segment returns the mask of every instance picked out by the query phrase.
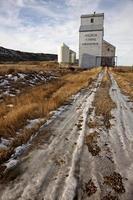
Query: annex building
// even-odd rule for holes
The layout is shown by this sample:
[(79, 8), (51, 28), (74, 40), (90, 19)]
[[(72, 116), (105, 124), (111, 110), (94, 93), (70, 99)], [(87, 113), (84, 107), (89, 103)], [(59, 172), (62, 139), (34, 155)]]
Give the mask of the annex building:
[(74, 64), (76, 61), (76, 52), (75, 52), (69, 48), (66, 44), (63, 43), (60, 47), (59, 49), (58, 56), (58, 63), (63, 64)]

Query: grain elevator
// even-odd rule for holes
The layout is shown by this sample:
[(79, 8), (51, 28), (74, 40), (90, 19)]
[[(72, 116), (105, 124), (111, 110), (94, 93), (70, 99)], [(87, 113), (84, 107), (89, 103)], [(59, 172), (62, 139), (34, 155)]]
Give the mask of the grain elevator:
[(79, 66), (84, 68), (88, 68), (96, 66), (114, 66), (115, 64), (115, 47), (109, 43), (104, 40), (104, 13), (93, 13), (95, 14), (82, 15), (81, 18), (81, 25), (79, 31)]

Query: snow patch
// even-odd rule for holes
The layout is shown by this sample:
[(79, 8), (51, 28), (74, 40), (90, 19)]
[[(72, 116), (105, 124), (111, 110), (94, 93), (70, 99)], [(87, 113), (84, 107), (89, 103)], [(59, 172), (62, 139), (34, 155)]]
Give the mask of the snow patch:
[(14, 168), (18, 163), (18, 160), (14, 159), (11, 159), (6, 163), (3, 165), (7, 167), (6, 168), (5, 172), (10, 169)]
[(13, 104), (9, 104), (7, 105), (6, 106), (11, 108), (15, 106)]
[(35, 125), (40, 124), (38, 123), (44, 122), (44, 118), (37, 118), (39, 119), (27, 120), (28, 123), (29, 124), (24, 127), (27, 129), (31, 129), (35, 127)]
[(2, 83), (1, 81), (0, 86), (4, 86), (9, 83), (7, 80), (2, 80)]
[(6, 148), (10, 145), (11, 141), (3, 138), (1, 138), (0, 141), (0, 149), (8, 149)]
[[(66, 180), (66, 184), (64, 192), (62, 196), (62, 200), (73, 200), (75, 196), (75, 193), (77, 185), (77, 180), (75, 176), (75, 174), (76, 168), (79, 162), (81, 155), (82, 150), (84, 143), (85, 132), (86, 128), (87, 120), (89, 109), (91, 106), (94, 99), (95, 91), (96, 93), (96, 87), (95, 89), (91, 91), (88, 97), (86, 97), (87, 100), (83, 106), (82, 104), (83, 110), (83, 117), (82, 128), (80, 132), (80, 134), (78, 138), (77, 145), (74, 151), (72, 159), (72, 165), (69, 174), (68, 178)], [(97, 82), (96, 86), (100, 83), (102, 76), (100, 75)]]

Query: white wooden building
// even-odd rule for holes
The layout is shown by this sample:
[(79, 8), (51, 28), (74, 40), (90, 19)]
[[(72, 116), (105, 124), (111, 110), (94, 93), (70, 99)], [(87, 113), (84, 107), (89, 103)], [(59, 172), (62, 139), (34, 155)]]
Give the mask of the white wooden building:
[(58, 62), (61, 64), (74, 64), (76, 61), (76, 52), (72, 51), (67, 45), (63, 43), (60, 48), (59, 50), (58, 57)]
[(109, 43), (104, 40), (104, 13), (93, 13), (95, 14), (83, 15), (81, 17), (81, 24), (79, 32), (79, 66), (85, 68), (87, 68), (97, 66), (105, 65), (109, 66), (113, 66), (115, 63), (115, 47)]

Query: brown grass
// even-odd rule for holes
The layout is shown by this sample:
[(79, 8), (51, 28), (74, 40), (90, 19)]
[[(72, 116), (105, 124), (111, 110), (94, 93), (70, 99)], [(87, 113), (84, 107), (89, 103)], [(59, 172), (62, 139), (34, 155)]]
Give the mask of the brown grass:
[(100, 86), (100, 87), (97, 92), (94, 100), (93, 104), (95, 108), (95, 112), (97, 116), (101, 116), (103, 117), (103, 121), (106, 128), (110, 128), (110, 119), (112, 118), (111, 114), (111, 110), (116, 107), (115, 106), (115, 105), (111, 98), (109, 94), (109, 90), (111, 85), (111, 82), (109, 77), (108, 72), (107, 72), (104, 77)]
[(87, 194), (89, 197), (95, 193), (97, 192), (97, 188), (91, 178), (88, 182), (88, 183), (85, 184), (85, 188), (84, 192), (87, 193)]
[(89, 128), (95, 128), (99, 126), (99, 125), (96, 119), (94, 120), (90, 120), (88, 124)]
[(9, 74), (13, 74), (19, 72), (23, 72), (27, 73), (34, 72), (41, 72), (39, 71), (47, 72), (51, 71), (55, 73), (56, 74), (62, 74), (64, 75), (66, 73), (76, 71), (83, 71), (77, 66), (72, 67), (70, 66), (69, 68), (64, 67), (60, 67), (58, 62), (54, 61), (25, 61), (21, 62), (13, 63), (8, 63), (0, 64), (0, 75)]
[(113, 71), (113, 75), (114, 75), (117, 82), (119, 86), (124, 94), (129, 96), (132, 101), (133, 99), (133, 71), (129, 71), (131, 70), (124, 72), (124, 73), (120, 71)]
[(117, 67), (112, 69), (114, 70), (112, 71), (117, 72), (124, 73), (129, 72), (133, 72), (133, 67)]
[(91, 133), (87, 136), (86, 137), (86, 144), (88, 148), (88, 150), (92, 155), (93, 156), (99, 155), (99, 154), (101, 150), (99, 146), (97, 144), (97, 140), (99, 136), (97, 132), (93, 132), (95, 133)]
[(35, 62), (26, 61), (26, 62), (10, 63), (4, 64), (0, 64), (0, 74), (7, 74), (19, 72), (33, 72), (37, 71), (35, 72), (44, 71), (48, 71), (50, 70), (55, 71), (60, 68), (58, 63), (53, 61), (54, 62), (46, 61), (33, 61)]
[(117, 193), (124, 193), (125, 191), (125, 190), (122, 179), (121, 175), (118, 173), (114, 172), (112, 175), (104, 177), (104, 183), (108, 185), (114, 189)]
[[(11, 145), (7, 151), (0, 151), (0, 160), (5, 161), (12, 153), (15, 147), (27, 142), (33, 133), (34, 135), (37, 130), (39, 126), (32, 130), (23, 130), (19, 136), (15, 134), (20, 128), (23, 129), (27, 122), (27, 119), (43, 118), (47, 119), (50, 115), (49, 116), (50, 111), (56, 110), (60, 106), (69, 99), (70, 95), (77, 93), (81, 89), (88, 86), (92, 81), (97, 75), (100, 69), (93, 69), (88, 71), (77, 72), (65, 75), (58, 80), (52, 82), (45, 85), (41, 85), (31, 89), (29, 89), (19, 96), (13, 98), (8, 100), (2, 104), (2, 108), (1, 109), (2, 113), (0, 117), (0, 137), (8, 138), (13, 137), (14, 139)], [(10, 103), (15, 106), (7, 110), (6, 105)], [(4, 111), (5, 108), (5, 113)]]

